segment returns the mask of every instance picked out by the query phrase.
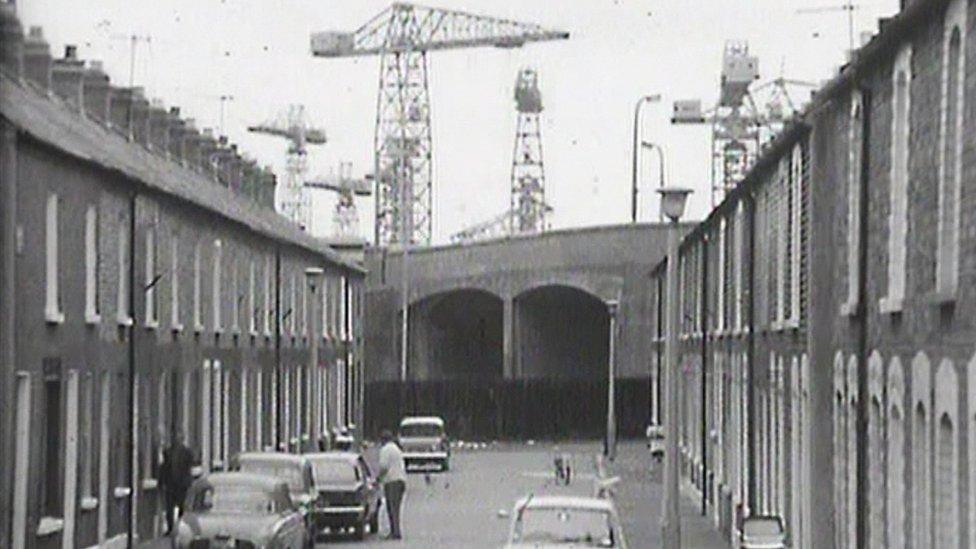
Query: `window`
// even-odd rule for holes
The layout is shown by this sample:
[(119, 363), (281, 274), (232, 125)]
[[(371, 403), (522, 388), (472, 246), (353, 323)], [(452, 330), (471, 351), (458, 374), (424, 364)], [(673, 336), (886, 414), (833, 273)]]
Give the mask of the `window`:
[(943, 51), (942, 80), (942, 107), (940, 133), (940, 144), (938, 242), (936, 262), (936, 292), (941, 300), (950, 300), (957, 290), (959, 269), (961, 180), (964, 109), (965, 54), (963, 49), (966, 25), (966, 0), (953, 0), (946, 14)]
[(251, 260), (249, 264), (248, 297), (247, 301), (248, 307), (248, 325), (249, 333), (253, 336), (257, 335), (257, 320), (260, 310), (255, 300), (256, 268), (254, 260)]
[(734, 295), (733, 300), (734, 312), (735, 330), (743, 330), (743, 265), (745, 264), (744, 249), (745, 214), (745, 207), (743, 202), (740, 202), (737, 207), (735, 215), (735, 221), (733, 227), (733, 275)]
[(725, 285), (726, 281), (726, 263), (727, 259), (726, 248), (726, 243), (727, 223), (725, 218), (720, 219), (718, 234), (718, 277), (716, 301), (717, 301), (716, 327), (718, 332), (722, 333), (726, 327)]
[(847, 298), (841, 309), (841, 315), (854, 315), (859, 304), (860, 244), (860, 221), (862, 145), (863, 132), (862, 121), (863, 98), (860, 90), (854, 90), (851, 97), (848, 136), (847, 197), (847, 209), (846, 268)]
[(887, 392), (888, 398), (888, 432), (886, 453), (888, 462), (887, 475), (887, 498), (888, 546), (894, 549), (901, 549), (905, 547), (905, 522), (906, 494), (904, 477), (905, 473), (905, 447), (904, 386), (904, 375), (901, 363), (898, 357), (894, 357), (889, 367)]
[(86, 211), (85, 224), (85, 321), (90, 324), (97, 324), (101, 320), (99, 312), (99, 295), (100, 257), (99, 246), (98, 213), (97, 206), (89, 205)]
[(339, 301), (340, 308), (339, 317), (339, 326), (340, 336), (342, 340), (348, 340), (347, 326), (347, 306), (348, 304), (347, 277), (341, 277), (339, 282), (340, 286)]
[(788, 244), (786, 250), (788, 257), (786, 261), (787, 271), (784, 282), (787, 286), (784, 295), (786, 300), (785, 313), (787, 324), (792, 327), (798, 327), (800, 319), (800, 293), (801, 247), (801, 232), (804, 170), (804, 145), (799, 143), (794, 146), (791, 157), (790, 173), (788, 193)]
[(930, 404), (931, 399), (930, 366), (928, 359), (924, 354), (918, 354), (913, 361), (911, 369), (913, 402), (911, 442), (912, 454), (911, 474), (912, 484), (912, 515), (913, 547), (927, 547), (932, 546), (931, 530), (932, 508), (930, 475), (932, 470), (929, 457), (931, 446), (931, 431), (929, 426)]
[(308, 334), (306, 324), (307, 324), (308, 290), (307, 280), (301, 279), (301, 301), (300, 314), (298, 320), (300, 336), (307, 337)]
[(116, 316), (118, 324), (122, 326), (131, 326), (132, 322), (130, 313), (129, 290), (129, 223), (123, 214), (119, 220), (117, 244), (118, 244), (117, 257), (118, 260), (117, 271), (119, 279), (117, 299), (117, 307)]
[(289, 307), (287, 313), (287, 333), (293, 337), (295, 334), (295, 327), (296, 325), (295, 320), (297, 315), (296, 306), (296, 292), (297, 278), (294, 274), (290, 279), (289, 302)]
[(935, 447), (935, 480), (934, 491), (936, 499), (934, 507), (935, 513), (934, 530), (936, 539), (935, 547), (959, 547), (961, 542), (960, 527), (960, 514), (961, 502), (959, 498), (959, 473), (957, 431), (958, 391), (959, 381), (953, 362), (945, 358), (940, 365), (936, 377), (935, 404), (934, 409), (937, 419)]
[(177, 332), (182, 331), (183, 326), (180, 320), (180, 299), (179, 284), (180, 280), (179, 259), (179, 237), (178, 233), (174, 231), (171, 238), (171, 245), (170, 249), (171, 255), (171, 274), (170, 278), (171, 284), (171, 326), (173, 331)]
[(265, 263), (264, 278), (264, 299), (263, 330), (265, 337), (270, 337), (271, 333), (271, 327), (272, 305), (271, 301), (272, 297), (272, 258), (268, 256)]
[(45, 359), (44, 364), (45, 375), (44, 382), (44, 455), (44, 475), (43, 479), (44, 487), (42, 494), (42, 511), (45, 516), (52, 517), (61, 517), (63, 512), (62, 507), (63, 503), (61, 489), (63, 481), (62, 446), (63, 439), (62, 434), (62, 383), (59, 360), (53, 359)]
[(201, 311), (201, 244), (197, 242), (194, 248), (193, 281), (193, 320), (194, 330), (197, 334), (203, 331), (203, 327)]
[(969, 474), (969, 517), (970, 547), (976, 546), (976, 350), (969, 364), (967, 373), (968, 385), (967, 393), (968, 397), (968, 437), (969, 451), (968, 456)]
[(331, 337), (330, 308), (331, 302), (329, 296), (331, 292), (331, 278), (325, 277), (322, 284), (322, 328), (323, 336), (327, 338)]
[(62, 298), (60, 288), (59, 249), (59, 197), (51, 192), (48, 196), (46, 208), (45, 256), (46, 260), (46, 290), (45, 317), (48, 323), (60, 324), (64, 322), (64, 316), (62, 306)]
[(240, 266), (232, 254), (231, 263), (232, 285), (232, 332), (239, 335), (240, 329), (240, 304), (245, 296), (241, 291), (240, 284)]
[(214, 332), (218, 333), (222, 332), (222, 320), (221, 311), (223, 302), (222, 301), (222, 243), (220, 239), (214, 240), (214, 254), (212, 266), (212, 290), (213, 322)]
[(156, 270), (156, 232), (154, 227), (148, 227), (146, 231), (145, 242), (146, 247), (144, 287), (145, 301), (145, 322), (147, 328), (154, 328), (158, 326), (158, 309), (157, 304), (158, 294), (156, 290), (156, 286), (159, 279)]
[(901, 48), (896, 57), (892, 80), (892, 106), (890, 166), (890, 198), (887, 280), (887, 296), (881, 299), (880, 308), (882, 312), (896, 312), (901, 310), (905, 293), (906, 279), (908, 188), (911, 120), (910, 115), (910, 87), (912, 78), (911, 61), (912, 49), (910, 43)]

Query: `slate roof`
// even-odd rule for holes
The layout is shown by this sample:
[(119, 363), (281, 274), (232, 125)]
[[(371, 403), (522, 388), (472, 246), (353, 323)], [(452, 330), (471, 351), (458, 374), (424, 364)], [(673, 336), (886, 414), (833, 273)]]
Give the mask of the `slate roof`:
[(150, 189), (188, 203), (238, 224), (266, 237), (300, 247), (323, 256), (333, 264), (360, 273), (366, 272), (362, 266), (344, 259), (323, 240), (311, 236), (286, 219), (198, 173), (177, 163), (156, 155), (108, 128), (83, 116), (58, 98), (0, 72), (0, 113), (23, 133), (68, 155), (123, 175), (129, 179)]

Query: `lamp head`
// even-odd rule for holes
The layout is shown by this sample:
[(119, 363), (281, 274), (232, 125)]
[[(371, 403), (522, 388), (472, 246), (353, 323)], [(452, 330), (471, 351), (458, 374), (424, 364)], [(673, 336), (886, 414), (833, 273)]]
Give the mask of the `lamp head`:
[(664, 214), (670, 221), (677, 222), (683, 216), (688, 195), (692, 193), (692, 189), (679, 187), (669, 187), (658, 188), (657, 192), (661, 195), (661, 207)]

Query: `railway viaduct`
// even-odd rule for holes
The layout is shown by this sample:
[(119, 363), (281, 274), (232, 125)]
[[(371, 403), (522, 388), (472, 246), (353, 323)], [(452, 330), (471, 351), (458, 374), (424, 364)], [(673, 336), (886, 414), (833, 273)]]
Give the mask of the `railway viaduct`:
[[(667, 228), (659, 224), (630, 224), (548, 232), (538, 235), (410, 250), (405, 269), (402, 252), (384, 249), (368, 250), (365, 341), (367, 433), (391, 426), (402, 413), (433, 413), (445, 416), (456, 435), (469, 438), (553, 438), (601, 435), (605, 420), (610, 334), (609, 301), (619, 302), (615, 347), (620, 432), (635, 435), (650, 418), (657, 374), (653, 343), (657, 304), (648, 271), (665, 256)], [(401, 316), (404, 287), (408, 297), (408, 358), (405, 376), (401, 370)]]

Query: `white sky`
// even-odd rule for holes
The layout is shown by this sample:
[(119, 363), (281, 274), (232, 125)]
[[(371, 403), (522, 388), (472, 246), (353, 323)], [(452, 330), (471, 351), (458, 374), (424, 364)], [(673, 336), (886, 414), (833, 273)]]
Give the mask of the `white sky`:
[[(630, 175), (633, 108), (639, 95), (661, 93), (664, 101), (644, 108), (643, 139), (665, 144), (668, 181), (696, 189), (688, 210), (693, 219), (704, 217), (709, 208), (709, 135), (706, 127), (671, 127), (668, 120), (673, 99), (701, 98), (706, 106), (716, 101), (724, 40), (745, 39), (759, 59), (762, 81), (780, 76), (817, 82), (829, 77), (844, 58), (848, 42), (846, 13), (840, 11), (798, 15), (796, 9), (844, 4), (843, 0), (431, 0), (425, 4), (532, 22), (572, 33), (568, 41), (531, 44), (519, 50), (476, 49), (434, 52), (429, 56), (434, 148), (434, 242), (446, 242), (451, 233), (507, 209), (515, 117), (512, 89), (518, 69), (527, 64), (538, 68), (545, 109), (543, 134), (548, 200), (554, 208), (553, 228), (625, 222), (630, 219)], [(233, 95), (235, 100), (226, 104), (225, 133), (246, 153), (284, 173), (285, 141), (249, 134), (245, 126), (269, 119), (292, 103), (303, 103), (314, 124), (325, 126), (330, 143), (313, 148), (309, 156), (310, 175), (327, 173), (341, 161), (352, 162), (357, 176), (371, 170), (379, 58), (313, 59), (309, 53), (309, 34), (318, 30), (353, 30), (389, 4), (384, 0), (19, 0), (18, 11), (23, 25), (41, 25), (56, 57), (67, 43), (77, 44), (83, 59), (102, 59), (115, 84), (129, 82), (129, 42), (112, 35), (149, 35), (152, 42), (138, 44), (134, 82), (205, 127), (218, 125), (220, 94)], [(656, 155), (644, 154), (640, 219), (657, 219)], [(899, 0), (866, 0), (855, 13), (857, 32), (876, 31), (878, 17), (894, 14)], [(315, 195), (312, 232), (322, 235), (331, 232), (333, 198), (327, 194)], [(372, 238), (372, 200), (359, 201), (362, 235)]]

